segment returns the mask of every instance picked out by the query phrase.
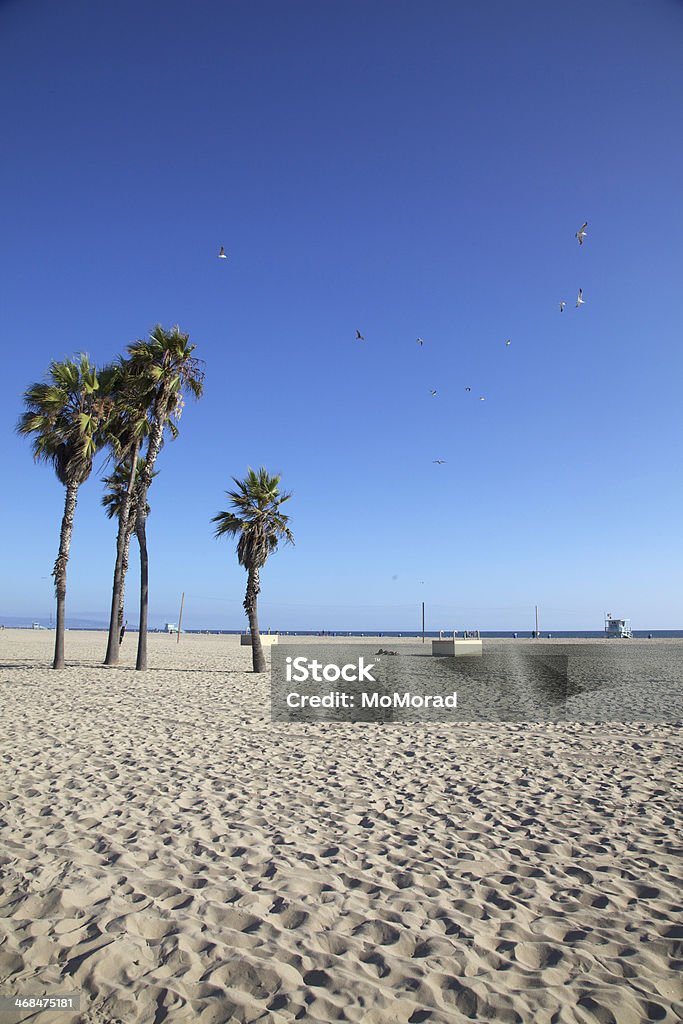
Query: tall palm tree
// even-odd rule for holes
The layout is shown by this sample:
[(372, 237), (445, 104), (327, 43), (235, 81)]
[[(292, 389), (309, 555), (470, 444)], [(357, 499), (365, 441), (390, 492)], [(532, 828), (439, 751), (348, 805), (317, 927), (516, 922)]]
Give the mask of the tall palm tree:
[(65, 607), (68, 561), (79, 487), (87, 480), (91, 472), (94, 456), (101, 444), (102, 431), (111, 407), (100, 388), (97, 371), (84, 353), (76, 360), (52, 361), (45, 382), (32, 384), (23, 395), (26, 408), (17, 425), (18, 434), (31, 436), (34, 460), (51, 463), (60, 482), (67, 488), (61, 526), (59, 550), (53, 570), (57, 603), (55, 646), (53, 669), (64, 668)]
[[(108, 476), (104, 477), (102, 482), (106, 485), (107, 490), (101, 500), (108, 519), (117, 518), (120, 532), (123, 528), (124, 540), (118, 586), (116, 587), (117, 609), (115, 626), (117, 645), (124, 619), (125, 593), (125, 581), (128, 569), (130, 542), (135, 529), (137, 515), (136, 504), (136, 493), (134, 487), (131, 494), (130, 487), (131, 475), (134, 480), (140, 476), (144, 463), (144, 457), (137, 457), (136, 473), (131, 473), (131, 460), (119, 462)], [(127, 505), (126, 504), (129, 494), (132, 495)], [(148, 505), (146, 512), (147, 516), (150, 510)], [(105, 664), (117, 663), (105, 661)], [(118, 538), (117, 540), (117, 557), (118, 555)]]
[(253, 671), (259, 673), (266, 671), (266, 663), (258, 624), (257, 599), (260, 589), (260, 570), (265, 564), (268, 557), (277, 547), (281, 539), (293, 544), (294, 540), (288, 525), (289, 517), (282, 512), (281, 507), (292, 495), (279, 493), (280, 476), (271, 476), (263, 466), (257, 472), (250, 468), (244, 481), (233, 477), (238, 490), (226, 492), (231, 501), (233, 511), (221, 512), (210, 520), (216, 524), (215, 537), (238, 536), (237, 551), (238, 561), (247, 571), (247, 585), (244, 605), (249, 621), (251, 635)]
[(104, 664), (110, 666), (118, 664), (123, 606), (123, 599), (130, 541), (135, 524), (136, 497), (135, 490), (143, 465), (139, 457), (141, 446), (150, 429), (148, 414), (152, 387), (142, 374), (132, 372), (128, 362), (122, 358), (115, 368), (110, 384), (110, 389), (114, 403), (114, 410), (107, 427), (107, 443), (116, 462), (115, 469), (104, 481), (110, 490), (103, 500), (109, 519), (116, 515), (118, 522), (116, 556), (113, 579), (108, 640)]
[(148, 402), (149, 431), (145, 453), (145, 463), (136, 485), (136, 498), (137, 504), (135, 530), (140, 546), (141, 579), (140, 584), (140, 618), (136, 670), (147, 669), (148, 564), (146, 539), (147, 495), (154, 473), (155, 463), (163, 443), (165, 429), (170, 428), (172, 433), (176, 432), (175, 422), (180, 417), (187, 393), (198, 399), (202, 395), (204, 378), (203, 363), (192, 354), (197, 346), (189, 343), (189, 335), (181, 332), (177, 325), (167, 332), (161, 325), (157, 325), (148, 339), (135, 342), (128, 346), (128, 365), (133, 375), (137, 375), (149, 389), (144, 388)]

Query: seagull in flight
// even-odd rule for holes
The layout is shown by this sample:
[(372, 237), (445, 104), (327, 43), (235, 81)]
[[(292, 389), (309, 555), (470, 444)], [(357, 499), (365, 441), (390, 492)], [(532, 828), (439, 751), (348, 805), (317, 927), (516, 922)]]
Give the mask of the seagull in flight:
[(356, 340), (365, 340), (364, 336), (361, 333), (357, 328), (356, 330)]
[(509, 347), (511, 344), (511, 339), (507, 339), (505, 342), (506, 347)]
[(416, 342), (419, 346), (423, 346), (425, 340), (420, 337), (419, 336), (416, 340)]
[(465, 386), (464, 390), (467, 392), (471, 392), (471, 387), (467, 386)]
[(563, 299), (559, 304), (560, 312), (563, 312), (566, 305), (566, 303)]
[(484, 401), (486, 400), (484, 396), (480, 396), (479, 399), (479, 401)]
[(228, 258), (226, 254), (223, 246), (221, 244), (219, 253), (217, 258), (223, 259), (227, 259)]
[(587, 233), (586, 229), (587, 227), (587, 222), (584, 223), (575, 236), (578, 240), (581, 246), (585, 237)]
[(437, 394), (437, 390), (435, 389), (430, 389), (430, 393), (432, 397), (435, 397)]
[(582, 303), (583, 305), (585, 300), (584, 300), (582, 296), (582, 288), (579, 288), (578, 296), (577, 297), (576, 305), (577, 309)]
[(445, 464), (445, 462), (446, 460), (441, 459), (437, 459), (432, 461), (434, 462), (432, 463), (440, 465)]

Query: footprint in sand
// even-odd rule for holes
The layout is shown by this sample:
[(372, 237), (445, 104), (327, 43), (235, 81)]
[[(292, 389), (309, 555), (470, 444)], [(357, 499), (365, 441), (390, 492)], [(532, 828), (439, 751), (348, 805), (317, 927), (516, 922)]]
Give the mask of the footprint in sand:
[(561, 948), (552, 946), (547, 943), (518, 942), (515, 947), (514, 952), (515, 959), (521, 964), (533, 970), (540, 970), (555, 966), (563, 960), (563, 953)]
[(402, 933), (396, 928), (391, 925), (381, 921), (376, 920), (364, 922), (356, 927), (353, 931), (353, 936), (358, 936), (379, 945), (393, 945), (399, 942)]
[(332, 980), (329, 974), (322, 970), (312, 970), (305, 973), (303, 979), (305, 984), (311, 987), (319, 987), (329, 989), (332, 984)]
[(617, 1024), (616, 1018), (608, 1008), (589, 996), (584, 996), (577, 1001), (577, 1006), (588, 1011), (592, 1018), (601, 1024)]
[(391, 970), (383, 956), (377, 951), (362, 954), (359, 958), (361, 963), (374, 967), (376, 973), (376, 977), (380, 979), (386, 978), (391, 972)]

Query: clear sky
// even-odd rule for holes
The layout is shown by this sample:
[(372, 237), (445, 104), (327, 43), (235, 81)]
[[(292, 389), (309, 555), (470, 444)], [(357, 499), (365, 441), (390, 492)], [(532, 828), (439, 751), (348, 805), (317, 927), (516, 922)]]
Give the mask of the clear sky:
[[(187, 627), (241, 628), (245, 578), (230, 543), (213, 540), (210, 518), (223, 508), (232, 477), (262, 464), (282, 474), (297, 546), (274, 554), (263, 573), (262, 627), (329, 629), (417, 628), (421, 600), (426, 600), (429, 628), (530, 629), (538, 602), (544, 629), (600, 628), (604, 611), (630, 616), (635, 629), (683, 627), (681, 516), (683, 203), (683, 4), (670, 0), (580, 0), (568, 6), (543, 0), (302, 2), (10, 0), (0, 4), (0, 104), (2, 108), (0, 318), (3, 357), (0, 617), (47, 618), (64, 493), (49, 467), (33, 465), (28, 442), (13, 435), (24, 389), (56, 360), (82, 350), (103, 364), (159, 322), (188, 331), (207, 367), (205, 398), (186, 407), (178, 440), (163, 450), (150, 494), (151, 625), (174, 619), (184, 589)], [(103, 517), (99, 468), (81, 490), (69, 570), (67, 614), (101, 620), (107, 613), (114, 557), (114, 527)], [(136, 620), (136, 558), (129, 573), (129, 619)], [(589, 230), (581, 249), (573, 236), (585, 219)]]

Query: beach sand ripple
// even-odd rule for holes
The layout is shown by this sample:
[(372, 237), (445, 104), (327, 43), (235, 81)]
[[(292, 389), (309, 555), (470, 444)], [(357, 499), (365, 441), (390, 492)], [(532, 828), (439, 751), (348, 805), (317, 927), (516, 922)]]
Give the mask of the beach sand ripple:
[[(150, 637), (150, 672), (134, 673), (134, 635), (125, 639), (121, 668), (102, 668), (103, 634), (68, 633), (69, 668), (59, 674), (48, 669), (52, 634), (5, 630), (0, 633), (2, 715), (0, 905), (0, 990), (4, 994), (82, 992), (82, 1012), (60, 1018), (81, 1024), (290, 1021), (439, 1024), (473, 1020), (546, 1024), (630, 1024), (683, 1019), (680, 781), (680, 728), (670, 724), (287, 725), (270, 723), (268, 679), (247, 672), (250, 654), (229, 637)], [(7, 1023), (38, 1018), (23, 1011), (2, 1015)]]

